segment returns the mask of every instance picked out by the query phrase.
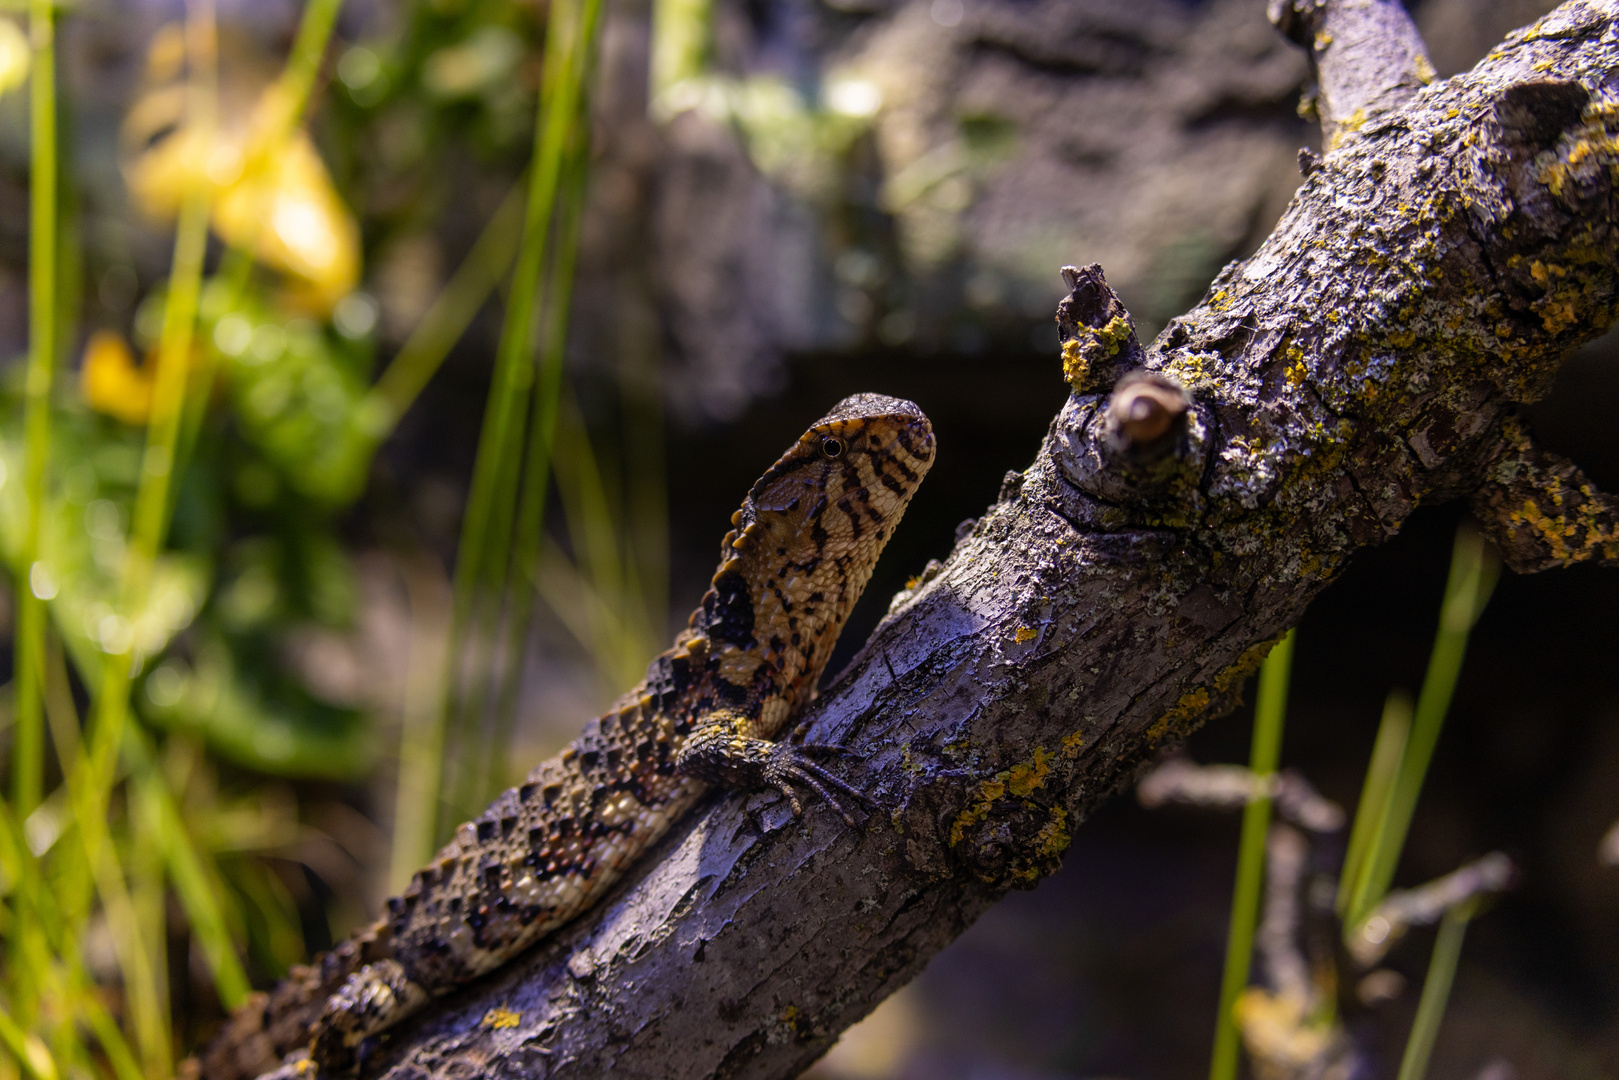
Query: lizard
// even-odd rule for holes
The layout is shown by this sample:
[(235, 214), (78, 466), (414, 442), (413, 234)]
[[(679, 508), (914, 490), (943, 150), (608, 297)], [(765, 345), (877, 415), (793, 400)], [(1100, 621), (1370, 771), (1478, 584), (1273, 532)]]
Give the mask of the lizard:
[(935, 442), (930, 422), (914, 403), (874, 393), (847, 397), (813, 425), (754, 483), (721, 543), (721, 561), (700, 604), (668, 650), (651, 662), (646, 677), (558, 754), (536, 766), (521, 784), (505, 791), (476, 819), (466, 822), (375, 922), (238, 1007), (192, 1071), (209, 1080), (246, 1080), (306, 1051), (324, 1075), (355, 1070), (366, 1041), (422, 1009), (429, 1001), (503, 965), (588, 908), (711, 790), (777, 790), (802, 817), (801, 790), (815, 794), (855, 825), (841, 798), (870, 799), (816, 760), (850, 753), (844, 747), (777, 740), (811, 700), (838, 636), (895, 527), (934, 459)]

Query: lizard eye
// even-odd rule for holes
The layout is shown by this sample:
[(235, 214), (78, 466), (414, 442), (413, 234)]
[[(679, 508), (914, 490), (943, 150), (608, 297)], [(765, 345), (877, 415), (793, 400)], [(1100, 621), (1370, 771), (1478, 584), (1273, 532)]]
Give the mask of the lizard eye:
[(843, 453), (844, 445), (842, 441), (836, 438), (829, 437), (823, 440), (821, 447), (821, 451), (824, 457), (828, 459), (833, 459), (838, 457)]

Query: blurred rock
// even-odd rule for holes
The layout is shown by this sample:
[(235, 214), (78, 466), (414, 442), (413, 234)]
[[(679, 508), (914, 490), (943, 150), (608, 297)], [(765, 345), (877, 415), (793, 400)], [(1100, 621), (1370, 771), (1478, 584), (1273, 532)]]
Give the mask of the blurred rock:
[(723, 11), (722, 65), (739, 87), (781, 78), (800, 95), (804, 114), (777, 125), (857, 123), (858, 136), (801, 152), (837, 154), (831, 181), (803, 161), (788, 161), (740, 116), (695, 106), (667, 126), (651, 212), (660, 294), (678, 373), (672, 377), (674, 404), (689, 415), (728, 416), (780, 378), (773, 373), (787, 355), (886, 346), (917, 350), (1029, 348), (1032, 335), (1047, 334), (1064, 263), (1099, 262), (1149, 332), (1193, 301), (1221, 264), (1248, 251), (1266, 234), (1298, 184), (1296, 153), (1313, 135), (1294, 112), (1305, 61), (1270, 28), (1259, 3), (1096, 0), (1022, 3), (934, 0), (857, 8), (781, 0)]

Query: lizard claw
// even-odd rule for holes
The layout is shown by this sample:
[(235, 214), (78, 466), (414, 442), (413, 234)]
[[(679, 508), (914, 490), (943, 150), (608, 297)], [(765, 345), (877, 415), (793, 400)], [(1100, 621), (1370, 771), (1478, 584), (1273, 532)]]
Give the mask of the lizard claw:
[(857, 756), (846, 748), (824, 744), (777, 744), (766, 767), (765, 782), (779, 790), (786, 797), (796, 817), (802, 817), (805, 812), (794, 785), (802, 785), (809, 788), (836, 810), (851, 827), (858, 824), (839, 794), (870, 807), (878, 805), (870, 796), (846, 782), (809, 757), (817, 752), (840, 756)]
[(811, 756), (819, 756), (849, 758), (858, 758), (863, 757), (858, 752), (846, 746), (832, 743), (794, 743), (795, 748), (800, 751)]

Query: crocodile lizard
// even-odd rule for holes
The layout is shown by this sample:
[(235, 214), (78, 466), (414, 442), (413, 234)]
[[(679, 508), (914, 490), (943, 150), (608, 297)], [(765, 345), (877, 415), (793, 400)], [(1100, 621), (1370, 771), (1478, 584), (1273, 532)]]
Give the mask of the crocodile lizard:
[(671, 648), (651, 663), (646, 678), (555, 757), (543, 762), (456, 835), (387, 907), (387, 914), (238, 1009), (198, 1063), (206, 1080), (252, 1078), (305, 1049), (326, 1074), (353, 1069), (365, 1040), (421, 1009), (428, 1001), (498, 967), (586, 909), (711, 789), (777, 789), (801, 815), (800, 790), (818, 795), (854, 824), (840, 797), (866, 798), (814, 759), (845, 752), (839, 747), (773, 741), (811, 699), (836, 640), (906, 506), (932, 463), (935, 444), (929, 420), (912, 402), (864, 393), (845, 399), (815, 424), (753, 485), (722, 543), (720, 564), (702, 601)]

